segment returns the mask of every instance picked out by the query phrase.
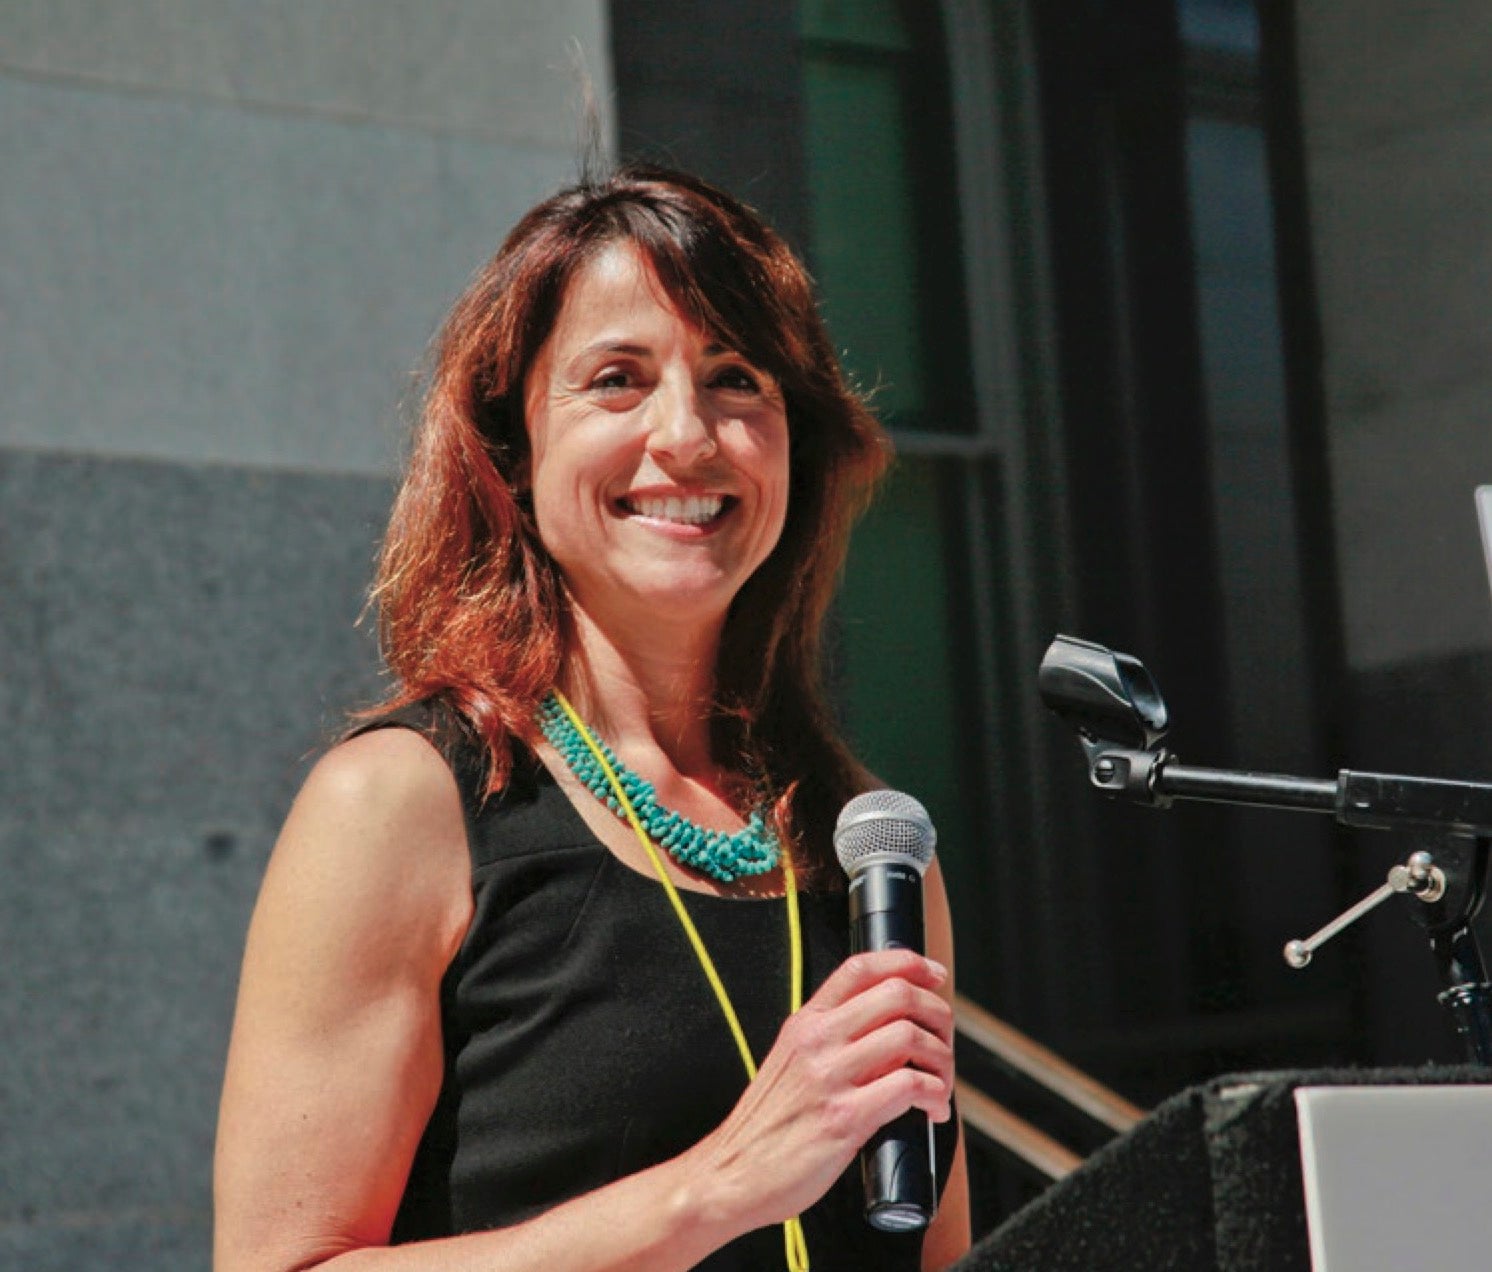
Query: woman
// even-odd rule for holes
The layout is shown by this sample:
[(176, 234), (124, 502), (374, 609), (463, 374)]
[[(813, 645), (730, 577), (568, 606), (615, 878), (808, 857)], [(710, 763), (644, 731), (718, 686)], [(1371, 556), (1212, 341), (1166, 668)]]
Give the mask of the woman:
[[(314, 767), (275, 848), (251, 926), (223, 1098), (216, 1165), (217, 1269), (426, 1269), (943, 1268), (968, 1247), (967, 1187), (951, 1109), (951, 941), (937, 865), (928, 872), (929, 955), (894, 951), (846, 959), (844, 881), (831, 856), (832, 821), (845, 800), (873, 783), (833, 734), (816, 676), (819, 637), (852, 520), (886, 463), (880, 430), (841, 378), (801, 265), (751, 211), (692, 177), (637, 168), (557, 195), (531, 211), (458, 303), (443, 329), (412, 462), (394, 509), (376, 588), (395, 697)], [(864, 1224), (854, 1155), (874, 1129), (912, 1107), (939, 1123), (941, 1210), (925, 1234), (885, 1237)]]

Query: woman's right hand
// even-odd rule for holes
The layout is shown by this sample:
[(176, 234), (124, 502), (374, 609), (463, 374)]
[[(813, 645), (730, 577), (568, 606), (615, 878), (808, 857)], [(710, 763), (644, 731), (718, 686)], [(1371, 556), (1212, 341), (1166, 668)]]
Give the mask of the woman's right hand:
[(940, 993), (948, 974), (941, 965), (906, 949), (853, 955), (784, 1026), (759, 1072), (724, 1123), (686, 1155), (704, 1193), (698, 1201), (704, 1215), (730, 1216), (743, 1231), (792, 1218), (818, 1201), (875, 1131), (910, 1108), (920, 1108), (938, 1123), (950, 1117), (953, 1083), (952, 1010)]

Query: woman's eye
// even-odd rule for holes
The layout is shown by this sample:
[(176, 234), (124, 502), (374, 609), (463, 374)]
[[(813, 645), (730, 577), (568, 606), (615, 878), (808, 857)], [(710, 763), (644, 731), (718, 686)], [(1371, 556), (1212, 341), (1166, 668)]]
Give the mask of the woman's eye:
[(629, 389), (635, 387), (634, 379), (629, 372), (619, 369), (613, 369), (602, 372), (592, 379), (591, 388), (603, 391), (617, 391)]
[(716, 373), (711, 382), (714, 387), (740, 392), (757, 392), (760, 388), (758, 377), (744, 367), (732, 366), (721, 369)]

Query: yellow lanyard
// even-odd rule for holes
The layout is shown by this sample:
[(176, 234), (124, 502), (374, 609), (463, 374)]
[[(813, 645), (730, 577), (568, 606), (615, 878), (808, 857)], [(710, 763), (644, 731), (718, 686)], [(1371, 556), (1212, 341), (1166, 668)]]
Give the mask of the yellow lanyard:
[[(757, 1066), (732, 1003), (704, 943), (665, 868), (659, 852), (646, 833), (613, 768), (596, 739), (565, 696), (556, 687), (554, 697), (600, 765), (615, 796), (649, 858), (711, 986), (734, 1039), (749, 1080), (756, 1078)], [(789, 854), (784, 848), (781, 856), (789, 930), (790, 956), (790, 1014), (798, 1011), (802, 1004), (803, 961), (801, 931), (795, 877)], [(808, 1254), (800, 1217), (792, 1217), (783, 1223), (788, 1272), (809, 1272)]]

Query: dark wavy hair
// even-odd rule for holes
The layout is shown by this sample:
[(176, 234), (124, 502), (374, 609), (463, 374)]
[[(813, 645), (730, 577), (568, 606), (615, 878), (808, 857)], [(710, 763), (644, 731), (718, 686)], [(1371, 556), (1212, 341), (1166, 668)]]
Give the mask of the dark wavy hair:
[(525, 382), (577, 271), (611, 243), (629, 242), (644, 256), (679, 312), (776, 378), (784, 393), (789, 430), (790, 486), (785, 526), (777, 546), (733, 600), (722, 634), (712, 738), (717, 760), (772, 791), (780, 823), (804, 868), (827, 865), (833, 818), (844, 800), (868, 784), (867, 775), (842, 743), (825, 701), (819, 664), (824, 623), (844, 562), (850, 531), (890, 461), (886, 436), (858, 393), (846, 382), (821, 319), (810, 277), (785, 242), (745, 205), (692, 175), (652, 167), (631, 166), (562, 191), (530, 210), (457, 301), (433, 345), (427, 386), (412, 452), (382, 550), (375, 587), (384, 657), (398, 684), (380, 711), (430, 697), (445, 698), (487, 748), (491, 788), (501, 787), (511, 770), (513, 738), (535, 741), (534, 711), (557, 680), (565, 656), (564, 587), (519, 490), (529, 447), (523, 412)]

